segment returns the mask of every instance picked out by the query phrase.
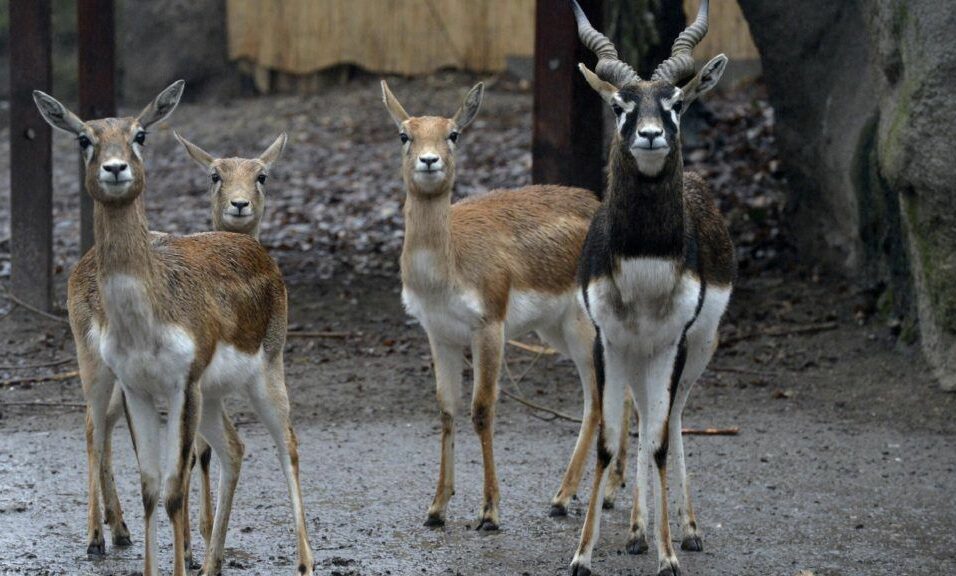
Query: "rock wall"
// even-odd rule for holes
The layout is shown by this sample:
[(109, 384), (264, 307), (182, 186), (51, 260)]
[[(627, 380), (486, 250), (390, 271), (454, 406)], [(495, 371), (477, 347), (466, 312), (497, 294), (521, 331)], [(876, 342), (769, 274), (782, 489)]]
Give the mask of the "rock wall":
[(830, 268), (850, 273), (879, 295), (880, 312), (903, 320), (901, 338), (909, 342), (917, 333), (944, 389), (956, 390), (956, 182), (956, 142), (951, 133), (956, 120), (956, 10), (937, 0), (802, 0), (739, 0), (761, 54), (765, 77), (778, 118), (778, 141), (793, 190), (789, 208), (793, 230), (808, 261), (811, 257)]

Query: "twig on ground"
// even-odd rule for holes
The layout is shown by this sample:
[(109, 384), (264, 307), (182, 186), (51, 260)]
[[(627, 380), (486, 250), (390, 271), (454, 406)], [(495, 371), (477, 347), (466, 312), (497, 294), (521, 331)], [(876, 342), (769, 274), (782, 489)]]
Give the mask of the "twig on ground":
[(26, 303), (14, 295), (8, 292), (1, 295), (9, 300), (13, 303), (29, 311), (46, 318), (65, 324), (69, 324), (69, 319), (46, 312)]
[(292, 338), (321, 338), (342, 339), (346, 339), (354, 335), (353, 333), (349, 332), (314, 331), (296, 331), (294, 332), (287, 332), (287, 337)]
[(778, 372), (766, 371), (759, 371), (750, 369), (734, 367), (714, 366), (708, 366), (707, 370), (715, 372), (737, 373), (754, 375), (768, 377), (776, 377), (780, 375)]
[(40, 368), (58, 366), (76, 360), (74, 356), (63, 358), (58, 360), (54, 360), (47, 362), (23, 365), (0, 365), (0, 370), (19, 370)]
[(583, 421), (579, 418), (568, 415), (540, 404), (535, 403), (524, 398), (518, 395), (505, 390), (501, 390), (502, 394), (511, 399), (532, 409), (550, 414), (556, 418), (578, 423)]
[(701, 429), (685, 428), (682, 429), (682, 435), (707, 436), (733, 436), (738, 435), (740, 431), (739, 427), (730, 427), (728, 428), (705, 428)]
[(44, 382), (69, 380), (80, 376), (78, 371), (70, 371), (70, 372), (48, 375), (20, 377), (0, 381), (0, 388), (23, 383)]
[(84, 409), (86, 405), (82, 403), (68, 402), (32, 401), (6, 401), (1, 404), (5, 406), (32, 407), (55, 407), (71, 409)]
[(514, 340), (509, 340), (508, 343), (509, 344), (523, 350), (538, 354), (550, 355), (554, 355), (558, 353), (555, 349), (549, 347), (529, 344)]
[(798, 334), (803, 334), (814, 333), (836, 329), (839, 325), (835, 322), (827, 322), (823, 323), (791, 327), (773, 328), (745, 333), (721, 339), (720, 344), (727, 345), (763, 336), (773, 337), (777, 337)]

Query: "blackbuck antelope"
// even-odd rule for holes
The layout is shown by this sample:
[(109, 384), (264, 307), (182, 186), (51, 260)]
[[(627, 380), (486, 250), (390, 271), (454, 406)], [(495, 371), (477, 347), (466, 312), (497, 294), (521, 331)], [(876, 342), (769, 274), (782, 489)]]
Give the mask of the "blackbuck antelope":
[(610, 463), (621, 447), (619, 428), (627, 389), (632, 388), (639, 414), (639, 439), (636, 486), (627, 551), (635, 554), (647, 551), (646, 520), (650, 462), (656, 469), (658, 512), (654, 515), (660, 576), (680, 575), (679, 563), (672, 547), (668, 520), (667, 462), (670, 445), (674, 448), (681, 492), (680, 520), (683, 533), (682, 549), (698, 551), (702, 548), (686, 475), (681, 432), (681, 415), (690, 390), (707, 364), (717, 344), (717, 327), (729, 300), (737, 267), (729, 234), (705, 181), (695, 173), (683, 171), (680, 132), (681, 113), (699, 96), (716, 86), (728, 60), (723, 54), (712, 59), (696, 75), (692, 51), (707, 32), (708, 0), (703, 0), (697, 18), (674, 42), (671, 55), (646, 81), (619, 58), (612, 43), (592, 27), (576, 2), (571, 0), (581, 41), (599, 57), (595, 71), (579, 66), (590, 85), (608, 102), (617, 118), (617, 130), (610, 149), (608, 186), (603, 202), (590, 227), (578, 272), (584, 302), (598, 332), (594, 350), (602, 402), (597, 465), (587, 516), (572, 564), (572, 575), (590, 575), (591, 555), (599, 530), (601, 503)]
[[(247, 234), (257, 239), (265, 205), (264, 186), (269, 169), (284, 149), (288, 137), (283, 133), (257, 158), (228, 158), (218, 159), (174, 132), (174, 136), (180, 141), (194, 160), (211, 173), (212, 224), (214, 230)], [(120, 388), (115, 386), (104, 423), (107, 445), (101, 458), (111, 480), (101, 487), (106, 509), (107, 520), (110, 524), (114, 545), (122, 546), (131, 545), (129, 532), (123, 520), (123, 513), (112, 479), (112, 467), (110, 441), (115, 424), (123, 414), (123, 403)], [(196, 457), (192, 461), (194, 466), (197, 457), (201, 468), (200, 530), (208, 550), (213, 526), (213, 513), (210, 480), (211, 447), (200, 437), (196, 437)], [(87, 552), (93, 556), (105, 554), (105, 542), (99, 529), (98, 506), (90, 505), (88, 524), (93, 531)], [(184, 493), (185, 552), (187, 565), (193, 565), (187, 489)]]
[(464, 349), (471, 346), (474, 369), (472, 423), (480, 439), (484, 466), (484, 500), (477, 528), (494, 531), (499, 525), (499, 489), (493, 453), (493, 430), (498, 379), (506, 340), (533, 331), (575, 362), (585, 393), (584, 421), (561, 488), (552, 501), (554, 513), (563, 513), (580, 480), (582, 468), (596, 431), (597, 415), (591, 400), (597, 396), (592, 360), (593, 328), (576, 296), (575, 269), (588, 226), (600, 200), (591, 190), (553, 186), (531, 186), (520, 189), (495, 191), (451, 204), (455, 172), (455, 152), (460, 133), (476, 118), (484, 87), (479, 83), (468, 93), (455, 117), (410, 117), (383, 80), (383, 102), (397, 126), (403, 150), (402, 172), (406, 188), (404, 245), (401, 258), (402, 296), (406, 310), (422, 324), (428, 336), (436, 372), (438, 402), (441, 414), (441, 454), (436, 494), (427, 514), (426, 526), (439, 526), (445, 522), (447, 504), (454, 491), (454, 441), (457, 404), (461, 395)]
[[(157, 537), (155, 509), (162, 491), (173, 529), (174, 575), (186, 574), (186, 530), (184, 508), (196, 429), (222, 460), (218, 504), (202, 573), (212, 575), (221, 572), (226, 532), (244, 447), (223, 406), (223, 396), (238, 390), (246, 395), (275, 440), (291, 498), (298, 542), (297, 574), (313, 574), (313, 556), (308, 542), (299, 481), (297, 441), (289, 419), (289, 406), (284, 381), (283, 355), (287, 318), (286, 292), (280, 271), (264, 249), (250, 236), (215, 232), (182, 237), (148, 232), (145, 211), (145, 173), (142, 155), (148, 128), (168, 117), (179, 103), (184, 84), (181, 80), (167, 88), (135, 118), (111, 118), (84, 122), (51, 96), (35, 90), (34, 99), (46, 122), (77, 137), (86, 168), (86, 190), (94, 199), (95, 247), (80, 260), (69, 279), (68, 306), (87, 408), (90, 491), (90, 543), (102, 545), (97, 483), (115, 493), (108, 464), (109, 437), (104, 426), (115, 380), (120, 384), (139, 466), (145, 517), (145, 575), (157, 576)], [(168, 420), (164, 431), (158, 404), (168, 405)], [(115, 532), (122, 519), (106, 514)], [(161, 447), (164, 435), (166, 456), (164, 468)]]
[(212, 213), (212, 222), (214, 230), (248, 234), (258, 239), (265, 203), (264, 187), (268, 177), (269, 169), (282, 153), (287, 141), (287, 135), (283, 133), (257, 158), (216, 158), (201, 148), (174, 132), (174, 136), (183, 145), (187, 152), (209, 175), (211, 181), (210, 192), (213, 206)]

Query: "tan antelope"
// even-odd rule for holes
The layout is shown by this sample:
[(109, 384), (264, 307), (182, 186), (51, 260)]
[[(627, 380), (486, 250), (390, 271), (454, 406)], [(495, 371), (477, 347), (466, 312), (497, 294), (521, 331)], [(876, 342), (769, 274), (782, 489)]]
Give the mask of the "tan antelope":
[(174, 132), (174, 136), (183, 145), (190, 157), (208, 172), (211, 181), (210, 192), (213, 205), (212, 222), (214, 230), (248, 234), (258, 239), (265, 203), (264, 187), (271, 167), (281, 154), (287, 142), (287, 135), (283, 133), (257, 158), (216, 158), (201, 148)]
[(736, 271), (734, 252), (728, 230), (704, 180), (698, 174), (683, 171), (680, 132), (681, 113), (698, 97), (716, 86), (728, 61), (724, 55), (717, 56), (696, 73), (692, 51), (707, 32), (708, 0), (703, 0), (697, 18), (674, 42), (671, 55), (646, 82), (619, 57), (612, 43), (592, 27), (576, 2), (571, 0), (581, 41), (599, 57), (595, 72), (579, 65), (588, 83), (609, 103), (618, 121), (610, 152), (607, 191), (589, 231), (582, 255), (579, 279), (585, 304), (598, 332), (595, 348), (602, 400), (597, 466), (585, 524), (571, 567), (573, 576), (591, 575), (591, 554), (599, 533), (601, 502), (611, 462), (621, 447), (619, 428), (627, 390), (632, 388), (639, 414), (640, 427), (636, 486), (627, 551), (636, 554), (647, 550), (646, 524), (647, 498), (650, 489), (649, 464), (654, 463), (658, 509), (655, 518), (659, 576), (679, 576), (680, 570), (669, 532), (667, 465), (669, 447), (673, 447), (680, 481), (680, 516), (684, 550), (701, 551), (702, 545), (690, 495), (685, 466), (681, 431), (682, 412), (691, 389), (716, 349), (718, 324), (729, 300)]
[[(257, 158), (216, 158), (174, 132), (174, 136), (180, 141), (192, 158), (211, 174), (212, 221), (214, 230), (247, 234), (257, 239), (265, 205), (264, 187), (269, 170), (284, 149), (288, 137), (283, 133)], [(112, 469), (110, 441), (115, 424), (123, 414), (123, 403), (120, 387), (115, 387), (105, 423), (107, 446), (102, 457), (102, 464), (109, 472), (109, 483), (103, 483), (102, 493), (105, 503), (107, 521), (111, 526), (114, 545), (122, 546), (131, 545), (129, 532), (123, 520), (123, 514), (112, 477)], [(201, 469), (200, 530), (208, 550), (213, 526), (213, 510), (211, 496), (210, 474), (211, 448), (200, 436), (196, 438), (196, 453)], [(105, 554), (105, 542), (99, 529), (98, 506), (91, 506), (89, 510), (91, 517), (88, 521), (94, 533), (88, 545), (88, 554), (95, 556)], [(200, 567), (193, 564), (187, 490), (184, 494), (185, 553), (187, 566)], [(92, 421), (88, 425), (92, 429)]]
[[(221, 462), (218, 504), (202, 573), (210, 576), (221, 572), (226, 532), (244, 447), (223, 406), (223, 398), (231, 392), (243, 392), (273, 436), (290, 493), (297, 536), (297, 574), (313, 574), (313, 556), (309, 546), (299, 482), (297, 441), (290, 420), (283, 365), (287, 309), (285, 286), (277, 266), (262, 247), (250, 236), (216, 232), (181, 237), (149, 233), (145, 213), (145, 173), (142, 155), (148, 128), (168, 117), (179, 103), (184, 84), (181, 80), (167, 88), (135, 118), (110, 118), (84, 122), (51, 96), (35, 90), (34, 99), (46, 122), (77, 137), (86, 168), (86, 190), (94, 199), (95, 247), (80, 260), (69, 279), (68, 306), (88, 413), (90, 508), (98, 508), (95, 476), (105, 487), (112, 473), (103, 463), (110, 442), (104, 425), (115, 380), (120, 385), (140, 470), (145, 519), (144, 575), (158, 575), (155, 509), (162, 493), (173, 531), (174, 575), (186, 574), (186, 532), (184, 506), (196, 430), (214, 449)], [(164, 430), (160, 415), (160, 403), (168, 405), (168, 419)], [(97, 509), (91, 539), (102, 534)], [(164, 467), (161, 449), (164, 435), (166, 458)]]
[(498, 379), (506, 340), (533, 331), (575, 362), (584, 390), (584, 418), (572, 458), (560, 489), (552, 501), (552, 515), (563, 515), (577, 488), (598, 420), (591, 400), (597, 396), (592, 358), (594, 330), (576, 296), (575, 275), (580, 250), (599, 199), (592, 191), (556, 186), (532, 186), (511, 190), (499, 190), (451, 204), (451, 196), (455, 178), (455, 152), (460, 133), (475, 119), (484, 89), (480, 83), (469, 92), (454, 117), (410, 117), (383, 80), (383, 101), (399, 131), (403, 153), (402, 173), (406, 187), (404, 244), (401, 259), (404, 306), (427, 331), (435, 368), (441, 423), (441, 455), (436, 494), (427, 514), (426, 526), (441, 526), (445, 521), (447, 504), (454, 491), (454, 441), (457, 404), (460, 397), (465, 347), (471, 346), (474, 369), (472, 423), (480, 439), (484, 466), (484, 500), (477, 528), (494, 531), (499, 525), (499, 489), (493, 453), (493, 428)]

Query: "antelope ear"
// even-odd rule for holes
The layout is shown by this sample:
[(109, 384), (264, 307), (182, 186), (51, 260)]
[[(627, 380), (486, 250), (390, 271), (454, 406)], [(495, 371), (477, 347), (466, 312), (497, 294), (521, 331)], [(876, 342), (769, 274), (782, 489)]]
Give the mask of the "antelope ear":
[(459, 129), (463, 129), (472, 123), (478, 113), (481, 103), (483, 95), (483, 83), (479, 82), (468, 93), (465, 97), (459, 109), (454, 116), (453, 120)]
[(144, 128), (148, 127), (167, 118), (175, 109), (178, 104), (183, 93), (185, 82), (182, 80), (178, 80), (162, 91), (139, 115), (137, 119)]
[(704, 65), (695, 77), (684, 87), (685, 97), (685, 106), (704, 93), (708, 92), (716, 86), (724, 73), (729, 59), (723, 54), (719, 54)]
[(287, 142), (287, 134), (283, 131), (275, 140), (259, 157), (259, 158), (267, 167), (276, 161), (284, 150)]
[(51, 96), (39, 90), (34, 90), (33, 95), (34, 100), (41, 115), (51, 126), (75, 135), (80, 134), (84, 127), (83, 122), (60, 102)]
[(385, 106), (396, 125), (400, 128), (403, 122), (408, 120), (409, 116), (399, 101), (390, 90), (385, 80), (381, 80), (381, 84), (383, 95), (383, 101)]
[(613, 97), (619, 90), (616, 86), (599, 78), (596, 74), (586, 67), (583, 63), (579, 63), (579, 68), (588, 83), (607, 103), (611, 103)]
[(214, 161), (214, 157), (203, 149), (182, 137), (175, 131), (173, 133), (175, 138), (182, 144), (191, 158), (204, 168), (208, 169)]

